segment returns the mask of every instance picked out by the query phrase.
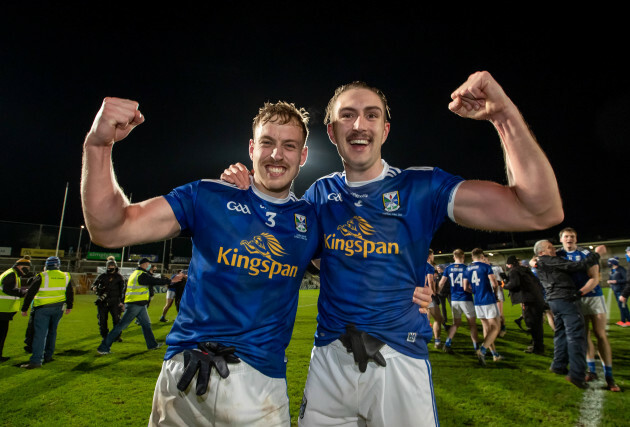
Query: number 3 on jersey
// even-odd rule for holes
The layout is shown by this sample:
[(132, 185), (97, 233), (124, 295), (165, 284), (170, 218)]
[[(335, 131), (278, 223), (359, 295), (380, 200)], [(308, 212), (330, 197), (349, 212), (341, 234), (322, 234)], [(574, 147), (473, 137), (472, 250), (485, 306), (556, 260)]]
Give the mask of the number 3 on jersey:
[(275, 225), (275, 221), (274, 219), (276, 215), (276, 213), (272, 212), (266, 212), (266, 215), (268, 219), (266, 223), (264, 224), (270, 227), (274, 227)]

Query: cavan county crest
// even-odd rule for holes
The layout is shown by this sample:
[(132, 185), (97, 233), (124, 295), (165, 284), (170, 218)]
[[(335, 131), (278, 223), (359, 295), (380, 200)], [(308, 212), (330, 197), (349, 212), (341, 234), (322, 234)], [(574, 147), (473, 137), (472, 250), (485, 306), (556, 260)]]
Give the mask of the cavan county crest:
[(399, 191), (392, 191), (394, 192), (383, 193), (383, 201), (384, 207), (386, 212), (392, 212), (398, 210), (400, 207)]
[(296, 230), (304, 234), (307, 230), (306, 217), (302, 215), (298, 214), (295, 214), (295, 222)]

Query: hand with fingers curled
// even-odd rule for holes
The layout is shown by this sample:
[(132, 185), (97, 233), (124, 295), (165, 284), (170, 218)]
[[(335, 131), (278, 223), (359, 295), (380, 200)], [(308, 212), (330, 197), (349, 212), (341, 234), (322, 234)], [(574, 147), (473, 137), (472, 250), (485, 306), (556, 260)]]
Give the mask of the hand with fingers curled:
[(250, 177), (253, 173), (253, 171), (250, 172), (246, 166), (240, 163), (230, 165), (221, 175), (220, 179), (235, 185), (239, 188), (244, 189), (249, 188), (250, 182)]
[(206, 393), (209, 384), (211, 371), (214, 366), (220, 376), (225, 379), (229, 376), (229, 372), (228, 363), (240, 363), (240, 359), (234, 355), (235, 348), (231, 346), (227, 347), (217, 343), (211, 342), (198, 343), (198, 348), (192, 349), (188, 349), (184, 351), (184, 371), (180, 379), (177, 384), (177, 388), (181, 391), (185, 391), (198, 371), (196, 386), (196, 394), (200, 396)]
[(412, 299), (413, 303), (414, 303), (420, 306), (419, 309), (420, 313), (428, 314), (428, 307), (432, 301), (432, 291), (429, 286), (419, 287), (421, 286), (415, 288)]
[(516, 108), (510, 99), (489, 72), (485, 71), (480, 71), (470, 75), (465, 83), (463, 84), (451, 94), (452, 101), (448, 107), (454, 113), (462, 117), (480, 120), (492, 120), (496, 115), (504, 113), (507, 108)]

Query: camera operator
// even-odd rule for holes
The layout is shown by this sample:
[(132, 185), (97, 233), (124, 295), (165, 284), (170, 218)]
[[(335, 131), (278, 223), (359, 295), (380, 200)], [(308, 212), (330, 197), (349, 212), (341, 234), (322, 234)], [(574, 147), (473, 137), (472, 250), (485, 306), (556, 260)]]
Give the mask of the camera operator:
[(541, 287), (538, 279), (529, 268), (520, 265), (518, 258), (512, 255), (507, 258), (506, 266), (508, 269), (508, 274), (504, 280), (505, 283), (504, 288), (508, 290), (513, 305), (520, 304), (525, 322), (531, 333), (532, 339), (532, 345), (525, 349), (526, 353), (544, 354), (543, 317), (545, 302), (543, 298)]
[[(124, 297), (125, 279), (119, 272), (114, 256), (110, 256), (107, 260), (106, 267), (106, 272), (99, 275), (92, 286), (92, 290), (96, 292), (97, 298), (95, 302), (97, 309), (97, 314), (100, 334), (104, 339), (109, 332), (108, 325), (108, 313), (111, 314), (113, 326), (119, 323), (121, 314), (124, 308)], [(119, 334), (116, 340), (122, 342)]]

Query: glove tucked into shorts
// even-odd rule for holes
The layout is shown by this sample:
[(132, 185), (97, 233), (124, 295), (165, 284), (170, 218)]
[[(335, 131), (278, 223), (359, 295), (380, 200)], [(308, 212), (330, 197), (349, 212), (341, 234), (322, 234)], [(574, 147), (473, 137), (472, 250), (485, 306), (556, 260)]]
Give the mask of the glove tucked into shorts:
[(386, 362), (379, 350), (384, 346), (383, 342), (376, 338), (371, 336), (365, 332), (359, 330), (352, 324), (348, 324), (346, 327), (346, 333), (340, 336), (340, 340), (349, 352), (353, 353), (354, 359), (358, 365), (361, 372), (365, 372), (367, 367), (368, 361), (371, 359), (381, 366), (386, 366)]
[(198, 348), (194, 349), (188, 349), (184, 351), (184, 371), (180, 379), (177, 384), (177, 388), (182, 392), (186, 389), (199, 370), (196, 386), (196, 394), (200, 396), (205, 394), (209, 383), (212, 367), (215, 367), (217, 371), (222, 378), (227, 378), (229, 375), (228, 363), (240, 363), (240, 359), (234, 355), (235, 347), (227, 347), (217, 343), (211, 342), (198, 343)]

